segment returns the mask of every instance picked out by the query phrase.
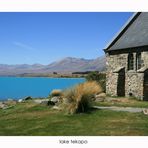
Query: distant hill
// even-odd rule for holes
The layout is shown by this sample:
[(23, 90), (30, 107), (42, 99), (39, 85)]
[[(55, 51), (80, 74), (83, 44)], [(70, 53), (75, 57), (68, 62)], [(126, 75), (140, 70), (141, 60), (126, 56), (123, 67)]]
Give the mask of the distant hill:
[(0, 76), (8, 76), (22, 74), (35, 73), (33, 74), (47, 73), (51, 73), (55, 72), (64, 73), (78, 72), (91, 71), (104, 71), (105, 69), (105, 57), (103, 56), (96, 59), (88, 60), (89, 59), (78, 58), (68, 57), (63, 59), (59, 61), (56, 61), (48, 65), (35, 64), (31, 65), (26, 64), (14, 65), (0, 64)]

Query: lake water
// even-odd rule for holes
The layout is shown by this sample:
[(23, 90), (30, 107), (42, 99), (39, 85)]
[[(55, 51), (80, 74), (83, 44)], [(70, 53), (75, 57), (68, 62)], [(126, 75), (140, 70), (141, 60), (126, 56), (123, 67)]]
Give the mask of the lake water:
[(80, 83), (84, 82), (86, 80), (83, 78), (41, 78), (43, 77), (37, 78), (38, 77), (32, 78), (27, 78), (9, 77), (0, 77), (0, 100), (9, 99), (7, 98), (18, 99), (23, 98), (27, 96), (38, 97), (47, 97), (49, 94), (53, 89), (62, 89), (62, 90), (73, 86)]

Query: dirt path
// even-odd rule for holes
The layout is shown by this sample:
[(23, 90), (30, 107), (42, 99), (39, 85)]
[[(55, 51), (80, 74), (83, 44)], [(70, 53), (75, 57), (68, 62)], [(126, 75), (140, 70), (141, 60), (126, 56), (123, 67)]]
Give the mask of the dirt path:
[(107, 110), (120, 111), (124, 111), (134, 113), (143, 112), (143, 110), (148, 110), (146, 108), (142, 108), (130, 107), (118, 107), (114, 106), (106, 107), (98, 106), (94, 106), (94, 108), (104, 110), (102, 109)]

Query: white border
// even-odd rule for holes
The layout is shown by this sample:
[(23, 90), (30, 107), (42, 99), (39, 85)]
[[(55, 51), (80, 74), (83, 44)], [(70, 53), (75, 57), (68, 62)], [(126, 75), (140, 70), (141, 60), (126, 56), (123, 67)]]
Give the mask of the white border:
[[(148, 11), (148, 1), (146, 0), (0, 0), (0, 11), (3, 12), (37, 12), (120, 12), (118, 11), (127, 12)], [(124, 137), (116, 137), (112, 136), (108, 137), (103, 137), (97, 136), (87, 137), (81, 136), (77, 137), (73, 136), (64, 137), (64, 136), (60, 137), (56, 136), (56, 137), (49, 136), (43, 137), (28, 137), (30, 136), (22, 137), (24, 136), (18, 137), (7, 137), (1, 136), (0, 139), (0, 147), (4, 148), (8, 148), (12, 147), (17, 148), (39, 148), (44, 147), (42, 148), (58, 147), (63, 148), (68, 147), (86, 147), (91, 148), (89, 147), (98, 148), (129, 148), (127, 147), (134, 148), (132, 147), (137, 148), (141, 147), (144, 148), (148, 148), (148, 137)], [(81, 140), (86, 140), (89, 142), (86, 144), (61, 144), (60, 145), (59, 140), (76, 140), (74, 139)]]
[[(1, 137), (0, 140), (0, 144), (2, 148), (8, 148), (12, 147), (17, 148), (44, 148), (57, 147), (64, 148), (75, 147), (80, 148), (78, 147), (84, 148), (82, 147), (88, 148), (92, 148), (90, 147), (97, 148), (129, 148), (127, 147), (134, 148), (138, 148), (142, 147), (143, 148), (147, 148), (148, 146), (148, 141), (147, 137), (117, 137), (113, 136), (111, 137), (107, 136), (102, 137), (100, 136), (96, 137), (92, 136), (87, 137), (81, 136), (77, 137), (71, 136), (47, 137), (43, 137), (39, 136), (41, 137)], [(86, 140), (89, 142), (86, 144), (71, 144), (73, 143), (65, 144), (61, 144), (60, 145), (59, 140), (64, 140), (68, 141), (75, 140)]]
[(8, 12), (13, 11), (17, 12), (19, 11), (24, 12), (28, 11), (32, 12), (33, 11), (44, 12), (48, 11), (57, 12), (74, 12), (78, 11), (80, 12), (85, 11), (89, 12), (100, 11), (104, 12), (109, 11), (119, 12), (120, 11), (124, 12), (127, 11), (133, 12), (140, 11), (148, 11), (148, 1), (146, 0), (0, 0), (0, 11)]

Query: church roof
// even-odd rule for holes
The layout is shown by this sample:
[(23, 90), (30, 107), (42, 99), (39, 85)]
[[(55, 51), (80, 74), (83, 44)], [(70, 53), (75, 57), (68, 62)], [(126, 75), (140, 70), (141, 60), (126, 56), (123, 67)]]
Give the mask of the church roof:
[(134, 13), (134, 14), (121, 29), (108, 45), (106, 46), (105, 50), (107, 51), (123, 49), (131, 48), (135, 47), (146, 46), (148, 45), (148, 12), (136, 12), (138, 13)]

